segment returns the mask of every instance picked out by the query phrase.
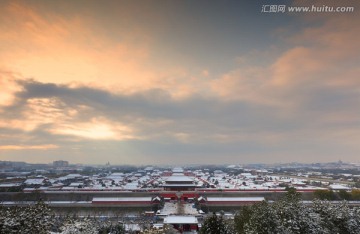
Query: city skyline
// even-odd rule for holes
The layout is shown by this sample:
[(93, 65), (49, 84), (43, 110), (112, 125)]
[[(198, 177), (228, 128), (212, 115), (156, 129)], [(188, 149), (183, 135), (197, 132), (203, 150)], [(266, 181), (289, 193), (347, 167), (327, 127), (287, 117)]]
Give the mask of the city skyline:
[(355, 7), (355, 12), (339, 13), (317, 13), (261, 12), (267, 1), (157, 1), (0, 1), (0, 161), (49, 162), (59, 160), (87, 164), (129, 164), (133, 165), (160, 164), (219, 164), (301, 162), (305, 163), (338, 161), (359, 162), (360, 143), (360, 32), (359, 3), (354, 1), (270, 1), (277, 6), (331, 5)]

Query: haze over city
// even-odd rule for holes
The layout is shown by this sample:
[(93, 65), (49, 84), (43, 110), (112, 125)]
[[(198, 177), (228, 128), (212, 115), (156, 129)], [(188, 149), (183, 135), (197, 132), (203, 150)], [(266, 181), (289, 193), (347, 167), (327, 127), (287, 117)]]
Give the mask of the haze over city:
[(356, 10), (351, 13), (271, 13), (261, 12), (263, 5), (270, 2), (261, 0), (241, 1), (141, 1), (137, 0), (125, 1), (4, 1), (0, 5), (0, 161), (52, 162), (56, 160), (66, 160), (72, 163), (97, 164), (200, 164), (296, 162), (328, 162), (332, 161), (359, 162), (360, 148), (360, 30), (359, 1), (274, 1), (287, 6), (298, 6), (302, 4), (353, 6)]

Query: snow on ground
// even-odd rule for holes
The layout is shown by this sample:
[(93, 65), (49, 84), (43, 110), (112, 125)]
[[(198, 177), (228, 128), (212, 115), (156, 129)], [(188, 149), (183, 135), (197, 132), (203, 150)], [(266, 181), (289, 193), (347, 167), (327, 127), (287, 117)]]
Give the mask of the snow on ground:
[(163, 209), (161, 210), (161, 214), (166, 215), (180, 214), (185, 215), (197, 215), (198, 213), (198, 211), (194, 208), (192, 203), (180, 203), (166, 202), (164, 205)]
[(193, 207), (195, 205), (192, 203), (186, 203), (181, 205), (183, 205), (183, 210), (185, 215), (197, 215), (198, 213), (197, 209)]
[(165, 214), (168, 215), (173, 214), (177, 214), (178, 212), (178, 203), (169, 202), (165, 202), (163, 209), (161, 210), (161, 214)]

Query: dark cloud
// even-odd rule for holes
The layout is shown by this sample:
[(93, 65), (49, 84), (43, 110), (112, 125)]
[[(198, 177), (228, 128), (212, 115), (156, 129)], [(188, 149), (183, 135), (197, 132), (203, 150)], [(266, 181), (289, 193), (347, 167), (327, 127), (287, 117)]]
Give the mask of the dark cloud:
[[(41, 145), (52, 144), (60, 148), (36, 153), (38, 158), (56, 159), (58, 157), (70, 160), (74, 158), (79, 162), (86, 159), (90, 162), (99, 162), (98, 155), (105, 155), (106, 161), (133, 163), (180, 163), (184, 161), (191, 163), (200, 163), (204, 161), (212, 163), (229, 162), (293, 161), (297, 158), (307, 161), (314, 160), (313, 155), (324, 152), (332, 159), (337, 159), (339, 152), (346, 152), (351, 157), (357, 149), (353, 142), (347, 142), (348, 135), (359, 133), (356, 120), (347, 126), (347, 119), (338, 118), (336, 123), (324, 121), (324, 118), (335, 113), (343, 113), (340, 117), (359, 116), (359, 111), (353, 107), (358, 105), (358, 93), (330, 88), (316, 88), (307, 90), (306, 98), (301, 98), (296, 108), (276, 107), (269, 105), (254, 104), (244, 101), (225, 101), (214, 96), (210, 97), (195, 95), (180, 100), (174, 99), (166, 90), (154, 89), (129, 95), (84, 86), (75, 88), (65, 85), (38, 82), (34, 80), (17, 80), (22, 89), (16, 93), (16, 101), (12, 105), (3, 108), (2, 121), (8, 120), (9, 125), (4, 124), (0, 125), (0, 132), (3, 139), (2, 145), (25, 144)], [(76, 135), (58, 134), (51, 130), (67, 127), (67, 124), (77, 125), (100, 117), (114, 124), (119, 123), (134, 129), (135, 138), (120, 140), (113, 139), (91, 140)], [(22, 151), (5, 151), (2, 155), (21, 158)], [(37, 102), (30, 107), (31, 100), (55, 100), (51, 102), (40, 103), (40, 110), (36, 108)], [(34, 124), (34, 128), (20, 129), (28, 122)], [(72, 110), (79, 111), (74, 115), (70, 115)], [(309, 155), (301, 158), (302, 154)]]

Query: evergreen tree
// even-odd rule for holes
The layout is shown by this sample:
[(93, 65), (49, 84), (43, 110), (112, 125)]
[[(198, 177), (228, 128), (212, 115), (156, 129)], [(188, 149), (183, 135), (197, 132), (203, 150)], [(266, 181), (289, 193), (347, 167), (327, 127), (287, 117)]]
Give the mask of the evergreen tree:
[(347, 233), (352, 234), (359, 233), (360, 227), (360, 212), (359, 208), (354, 208), (350, 209), (345, 201), (337, 205), (332, 205), (327, 201), (315, 200), (312, 207), (312, 211), (320, 218), (319, 226), (324, 230), (324, 233), (338, 233), (343, 234)]
[(232, 234), (233, 232), (231, 226), (231, 224), (227, 223), (222, 216), (217, 216), (214, 212), (212, 215), (205, 220), (203, 225), (201, 229), (200, 230), (200, 234)]
[(252, 209), (251, 218), (250, 216), (249, 222), (244, 225), (245, 233), (252, 234), (262, 234), (277, 233), (281, 234), (282, 233), (286, 234), (285, 233), (280, 224), (280, 221), (278, 216), (277, 218), (277, 213), (273, 208), (268, 202), (265, 201), (260, 203), (253, 206)]
[(119, 224), (115, 225), (113, 225), (110, 223), (108, 223), (99, 228), (98, 234), (125, 234), (125, 230), (123, 226), (124, 225)]
[(340, 199), (345, 200), (350, 200), (351, 198), (351, 193), (348, 192), (343, 190), (340, 190), (337, 195), (338, 195)]
[(287, 233), (294, 233), (299, 234), (304, 233), (308, 234), (315, 233), (313, 234), (322, 233), (319, 226), (317, 217), (311, 215), (311, 210), (307, 207), (301, 202), (301, 194), (294, 189), (289, 189), (287, 193), (284, 198), (273, 204), (272, 207), (273, 208), (277, 218), (279, 219), (279, 228)]
[(252, 211), (253, 213), (251, 206), (245, 206), (241, 208), (239, 212), (238, 211), (234, 218), (234, 226), (236, 233), (241, 234), (246, 234), (245, 227), (245, 223), (246, 225), (249, 221), (252, 215)]
[(50, 209), (42, 202), (40, 202), (33, 206), (23, 207), (2, 208), (0, 212), (1, 212), (0, 225), (0, 233), (9, 234), (11, 233), (32, 234), (34, 233), (41, 234), (49, 233), (52, 225), (52, 218)]
[(62, 230), (61, 234), (97, 234), (99, 233), (94, 222), (89, 219), (79, 220), (70, 220), (70, 219), (66, 221), (64, 225), (61, 229)]
[(314, 193), (315, 198), (322, 200), (334, 200), (335, 198), (335, 193), (331, 190), (316, 190)]

